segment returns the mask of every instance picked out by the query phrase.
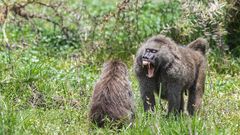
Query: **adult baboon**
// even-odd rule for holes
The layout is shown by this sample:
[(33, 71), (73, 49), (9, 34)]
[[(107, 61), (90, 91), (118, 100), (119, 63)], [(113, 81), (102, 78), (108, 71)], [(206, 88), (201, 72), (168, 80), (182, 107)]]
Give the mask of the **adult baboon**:
[(118, 124), (122, 125), (123, 123), (127, 123), (132, 121), (134, 114), (134, 106), (133, 95), (131, 89), (130, 82), (128, 78), (128, 73), (127, 66), (123, 63), (119, 61), (111, 61), (104, 64), (100, 78), (96, 84), (94, 90), (91, 103), (91, 107), (89, 116), (91, 121), (94, 123), (96, 123), (99, 127), (103, 127), (105, 122), (106, 118)]
[(183, 111), (184, 107), (184, 100), (183, 95), (184, 91), (188, 90), (188, 104), (187, 109), (190, 115), (193, 115), (195, 111), (200, 108), (204, 91), (205, 74), (206, 70), (207, 62), (205, 55), (207, 48), (208, 43), (204, 38), (200, 38), (190, 43), (187, 47), (179, 46), (173, 41), (169, 38), (162, 35), (158, 35), (152, 37), (145, 42), (140, 48), (137, 53), (135, 63), (135, 71), (140, 85), (140, 89), (145, 111), (150, 110), (148, 109), (154, 110), (155, 100), (154, 96), (154, 92), (159, 93), (160, 83), (162, 84), (161, 93), (161, 98), (167, 99), (168, 103), (168, 114), (171, 112), (178, 113)]

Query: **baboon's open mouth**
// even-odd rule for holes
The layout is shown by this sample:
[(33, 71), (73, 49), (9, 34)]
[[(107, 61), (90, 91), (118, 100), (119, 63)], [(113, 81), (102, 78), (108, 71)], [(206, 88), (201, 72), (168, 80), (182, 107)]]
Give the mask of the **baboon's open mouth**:
[(147, 68), (148, 72), (147, 77), (152, 78), (154, 75), (154, 67), (152, 63), (148, 61), (143, 60), (142, 64), (144, 65), (142, 66), (147, 66)]

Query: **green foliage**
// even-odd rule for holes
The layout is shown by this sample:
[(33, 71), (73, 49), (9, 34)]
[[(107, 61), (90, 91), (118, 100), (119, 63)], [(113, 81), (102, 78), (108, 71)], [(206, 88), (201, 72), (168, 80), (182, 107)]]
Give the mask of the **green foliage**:
[(226, 42), (228, 45), (231, 51), (234, 55), (239, 57), (240, 52), (240, 48), (239, 44), (240, 40), (239, 38), (240, 34), (240, 5), (239, 1), (235, 0), (230, 0), (229, 2), (228, 0), (229, 6), (227, 14), (228, 12), (226, 19), (227, 17), (227, 28), (226, 28), (228, 32), (226, 38)]
[(209, 52), (209, 61), (208, 59), (209, 66), (211, 71), (214, 71), (220, 74), (232, 75), (234, 76), (238, 74), (239, 74), (240, 64), (240, 59), (238, 58), (233, 57), (231, 54), (223, 54), (220, 49), (216, 49)]

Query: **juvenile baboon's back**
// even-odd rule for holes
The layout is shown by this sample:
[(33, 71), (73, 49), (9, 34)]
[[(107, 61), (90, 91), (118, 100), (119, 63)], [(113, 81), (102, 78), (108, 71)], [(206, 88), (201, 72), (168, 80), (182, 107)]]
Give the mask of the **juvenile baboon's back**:
[(95, 86), (94, 91), (92, 98), (91, 107), (89, 116), (91, 121), (95, 123), (99, 126), (101, 127), (103, 126), (105, 121), (103, 120), (106, 118), (110, 119), (112, 121), (116, 121), (120, 120), (127, 121), (131, 120), (134, 112), (134, 106), (132, 93), (129, 80), (128, 79), (128, 73), (126, 65), (119, 61), (112, 61), (105, 63), (103, 66), (102, 73), (99, 80), (98, 81)]

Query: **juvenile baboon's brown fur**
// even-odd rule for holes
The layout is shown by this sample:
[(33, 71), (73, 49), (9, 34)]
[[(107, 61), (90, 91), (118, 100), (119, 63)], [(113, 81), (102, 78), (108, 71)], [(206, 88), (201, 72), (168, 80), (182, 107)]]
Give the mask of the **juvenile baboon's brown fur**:
[(169, 38), (162, 35), (157, 35), (159, 36), (154, 36), (149, 39), (142, 45), (138, 51), (136, 56), (135, 67), (135, 71), (140, 85), (140, 89), (145, 111), (150, 110), (148, 109), (154, 110), (155, 100), (154, 96), (154, 92), (159, 93), (161, 83), (162, 87), (161, 92), (161, 98), (167, 99), (168, 103), (168, 113), (172, 112), (177, 113), (182, 112), (184, 108), (184, 100), (183, 96), (184, 91), (188, 90), (188, 104), (187, 108), (190, 115), (192, 115), (200, 108), (204, 91), (205, 74), (206, 70), (207, 61), (205, 55), (207, 48), (208, 43), (204, 38), (200, 38), (190, 43), (187, 47), (179, 46), (173, 41)]
[(134, 106), (133, 95), (131, 89), (130, 83), (128, 77), (128, 73), (127, 66), (123, 63), (119, 61), (111, 61), (104, 64), (100, 78), (96, 84), (94, 90), (91, 103), (91, 107), (89, 117), (90, 117), (90, 121), (97, 124), (99, 127), (103, 127), (105, 122), (106, 118), (117, 123), (122, 123), (120, 124), (131, 122), (133, 118), (134, 114)]

